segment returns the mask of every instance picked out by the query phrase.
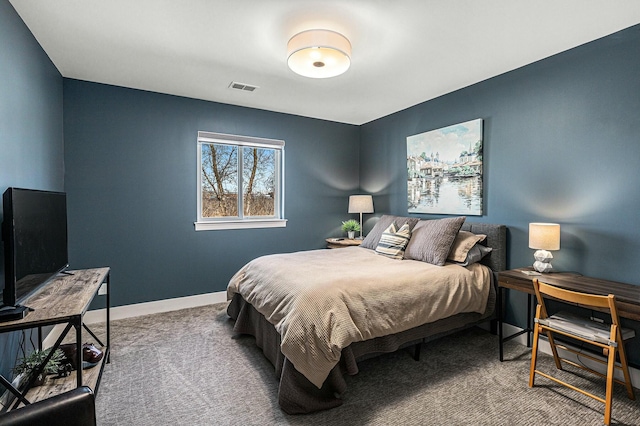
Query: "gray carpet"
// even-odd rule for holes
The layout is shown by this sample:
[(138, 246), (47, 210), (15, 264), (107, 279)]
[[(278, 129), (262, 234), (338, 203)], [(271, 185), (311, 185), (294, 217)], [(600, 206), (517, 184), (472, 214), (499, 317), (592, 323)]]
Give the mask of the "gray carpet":
[[(538, 377), (535, 389), (527, 388), (530, 350), (515, 343), (505, 345), (507, 362), (498, 362), (497, 337), (477, 328), (462, 332), (422, 347), (421, 361), (415, 362), (406, 350), (360, 362), (360, 374), (350, 378), (342, 407), (316, 414), (292, 416), (284, 414), (277, 405), (277, 382), (271, 365), (256, 346), (252, 337), (233, 335), (232, 324), (225, 313), (226, 303), (112, 322), (112, 357), (104, 372), (97, 398), (98, 425), (115, 425), (426, 425), (601, 425), (603, 420), (601, 403)], [(622, 386), (616, 385), (612, 425), (640, 425), (640, 402), (628, 400)], [(603, 380), (580, 373), (584, 378), (576, 378), (603, 395)], [(540, 368), (555, 370), (551, 357), (542, 356)]]

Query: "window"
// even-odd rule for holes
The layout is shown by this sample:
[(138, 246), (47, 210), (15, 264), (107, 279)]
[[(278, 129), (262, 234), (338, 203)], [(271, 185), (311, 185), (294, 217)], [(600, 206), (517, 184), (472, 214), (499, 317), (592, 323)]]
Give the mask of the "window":
[(196, 230), (247, 228), (282, 227), (286, 226), (286, 221), (283, 217), (283, 200), (284, 141), (207, 132), (198, 132), (198, 217), (195, 226)]

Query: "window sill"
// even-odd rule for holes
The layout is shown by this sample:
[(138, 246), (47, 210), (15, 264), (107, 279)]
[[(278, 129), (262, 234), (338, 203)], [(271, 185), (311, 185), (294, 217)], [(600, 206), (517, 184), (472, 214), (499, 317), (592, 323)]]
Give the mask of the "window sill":
[(195, 227), (195, 231), (219, 230), (242, 229), (269, 228), (286, 227), (287, 219), (255, 219), (253, 220), (220, 221), (194, 222)]

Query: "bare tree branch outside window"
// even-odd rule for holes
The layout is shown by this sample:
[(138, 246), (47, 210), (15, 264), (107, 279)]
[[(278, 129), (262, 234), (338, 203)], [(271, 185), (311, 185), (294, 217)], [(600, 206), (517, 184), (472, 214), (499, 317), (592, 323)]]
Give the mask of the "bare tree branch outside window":
[(238, 216), (237, 200), (238, 184), (238, 146), (216, 144), (202, 144), (202, 217), (219, 217)]
[(244, 147), (243, 160), (244, 160), (243, 175), (243, 208), (244, 215), (248, 217), (255, 216), (274, 216), (274, 182), (276, 166), (275, 163), (275, 151), (271, 149)]
[(202, 187), (202, 217), (211, 218), (238, 217), (238, 201), (239, 176), (242, 176), (242, 190), (240, 202), (244, 217), (275, 216), (275, 188), (277, 167), (276, 162), (276, 150), (272, 149), (211, 143), (202, 145), (201, 159)]

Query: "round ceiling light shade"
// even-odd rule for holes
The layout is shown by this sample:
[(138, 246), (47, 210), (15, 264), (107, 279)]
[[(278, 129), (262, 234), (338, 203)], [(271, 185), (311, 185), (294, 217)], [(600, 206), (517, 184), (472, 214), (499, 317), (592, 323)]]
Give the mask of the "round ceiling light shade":
[(300, 75), (312, 78), (328, 78), (340, 75), (349, 69), (351, 61), (351, 45), (348, 39), (339, 33), (328, 30), (306, 30), (295, 35), (288, 41), (288, 65), (291, 70)]

